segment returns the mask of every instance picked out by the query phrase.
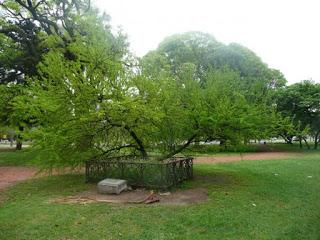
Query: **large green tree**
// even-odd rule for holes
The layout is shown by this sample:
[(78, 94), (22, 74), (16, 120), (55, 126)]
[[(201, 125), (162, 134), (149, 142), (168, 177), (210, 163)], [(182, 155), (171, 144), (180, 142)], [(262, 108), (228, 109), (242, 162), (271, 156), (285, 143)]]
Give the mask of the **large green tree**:
[(280, 71), (270, 68), (252, 51), (238, 44), (225, 45), (215, 40), (213, 36), (199, 32), (188, 32), (167, 37), (156, 50), (150, 52), (143, 57), (141, 61), (142, 73), (150, 78), (167, 77), (181, 84), (188, 75), (190, 81), (194, 82), (194, 88), (201, 88), (198, 91), (201, 96), (201, 103), (197, 118), (199, 129), (198, 140), (220, 140), (223, 146), (228, 142), (235, 144), (253, 139), (271, 136), (273, 132), (272, 125), (275, 121), (274, 109), (272, 105), (274, 101), (272, 97), (275, 89), (284, 86), (286, 80)]
[[(221, 50), (226, 47), (209, 35), (200, 33), (190, 33), (169, 38), (160, 45), (159, 49), (148, 54), (141, 60), (141, 67), (136, 65), (137, 61), (131, 57), (125, 37), (121, 33), (117, 34), (112, 33), (108, 19), (90, 6), (90, 1), (69, 1), (65, 0), (45, 1), (25, 1), (8, 1), (4, 6), (5, 12), (12, 15), (10, 20), (3, 18), (4, 26), (1, 39), (9, 43), (2, 51), (8, 54), (15, 43), (18, 47), (13, 59), (17, 56), (32, 56), (22, 43), (30, 38), (19, 41), (6, 32), (11, 31), (16, 35), (22, 31), (21, 22), (31, 22), (33, 27), (34, 45), (37, 49), (32, 69), (26, 66), (17, 71), (9, 60), (5, 71), (2, 89), (10, 100), (9, 104), (1, 104), (9, 110), (11, 124), (16, 123), (25, 129), (24, 135), (32, 140), (34, 149), (39, 152), (40, 159), (46, 159), (43, 163), (45, 167), (65, 166), (76, 166), (91, 157), (132, 155), (146, 159), (154, 155), (161, 159), (170, 157), (180, 152), (195, 141), (220, 140), (225, 147), (229, 143), (234, 144), (267, 135), (269, 130), (267, 125), (272, 109), (267, 107), (266, 97), (269, 90), (274, 88), (277, 84), (270, 84), (271, 80), (278, 83), (282, 73), (268, 68), (254, 53), (240, 46), (232, 47), (225, 53)], [(21, 85), (16, 81), (12, 81), (6, 76), (11, 72), (17, 74), (23, 70)]]
[[(55, 166), (78, 165), (90, 157), (101, 155), (109, 156), (132, 155), (147, 158), (155, 154), (161, 159), (170, 157), (181, 151), (193, 141), (198, 133), (197, 119), (198, 115), (196, 103), (197, 88), (193, 87), (194, 81), (178, 83), (169, 79), (149, 79), (128, 70), (120, 62), (110, 61), (108, 57), (108, 51), (103, 52), (103, 41), (99, 41), (100, 44), (85, 45), (76, 42), (74, 46), (77, 55), (81, 56), (78, 62), (65, 61), (61, 53), (55, 51), (49, 52), (39, 66), (40, 81), (34, 81), (25, 91), (25, 95), (15, 98), (15, 111), (21, 112), (37, 121), (37, 127), (32, 129), (29, 133), (36, 150), (47, 155), (45, 165), (51, 167)], [(89, 64), (82, 70), (81, 58), (86, 59)], [(185, 88), (180, 88), (183, 83)]]
[[(27, 84), (22, 90), (22, 94), (15, 97), (12, 103), (13, 111), (32, 121), (32, 127), (26, 130), (24, 135), (33, 140), (33, 148), (39, 152), (40, 159), (47, 159), (43, 162), (45, 167), (64, 166), (77, 166), (90, 157), (102, 155), (108, 156), (131, 155), (147, 158), (154, 154), (160, 159), (169, 157), (181, 151), (193, 141), (198, 133), (197, 120), (197, 108), (195, 104), (198, 100), (197, 95), (197, 84), (193, 81), (189, 81), (190, 70), (188, 66), (181, 74), (182, 78), (180, 82), (173, 81), (170, 75), (153, 78), (139, 73), (136, 67), (131, 67), (132, 63), (126, 44), (122, 35), (114, 35), (105, 24), (104, 20), (95, 10), (80, 16), (78, 21), (84, 34), (79, 34), (66, 46), (58, 44), (63, 40), (58, 34), (46, 37), (45, 43), (50, 46), (37, 65), (37, 74), (28, 77)], [(66, 52), (73, 58), (66, 57)]]
[[(89, 0), (51, 0), (45, 1), (13, 0), (1, 1), (0, 24), (1, 22), (0, 37), (0, 84), (4, 84), (2, 94), (7, 93), (9, 100), (2, 105), (2, 123), (8, 125), (17, 130), (19, 140), (26, 125), (34, 124), (33, 120), (27, 118), (32, 116), (22, 115), (23, 111), (18, 112), (13, 109), (11, 101), (22, 93), (24, 88), (30, 84), (33, 80), (41, 81), (42, 77), (38, 76), (39, 72), (37, 68), (38, 64), (44, 60), (44, 56), (54, 49), (60, 52), (66, 61), (75, 61), (79, 62), (78, 57), (74, 52), (74, 43), (80, 40), (84, 42), (93, 37), (89, 36), (104, 28), (106, 33), (103, 37), (108, 39), (108, 48), (113, 50), (109, 52), (110, 62), (114, 59), (120, 60), (127, 53), (125, 39), (123, 36), (111, 34), (109, 23), (109, 17), (106, 15), (98, 15), (95, 9), (91, 7)], [(79, 64), (84, 67), (86, 59), (83, 59)], [(17, 149), (21, 149), (21, 140), (17, 145)]]

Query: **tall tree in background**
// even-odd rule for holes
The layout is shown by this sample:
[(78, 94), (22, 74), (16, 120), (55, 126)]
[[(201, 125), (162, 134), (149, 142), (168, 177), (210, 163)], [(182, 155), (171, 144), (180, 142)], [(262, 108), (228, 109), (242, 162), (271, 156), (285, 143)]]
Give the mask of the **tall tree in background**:
[(142, 58), (141, 63), (142, 73), (150, 77), (162, 76), (166, 77), (170, 76), (173, 81), (182, 82), (185, 77), (185, 72), (189, 72), (189, 79), (193, 80), (201, 88), (200, 95), (202, 95), (202, 114), (198, 116), (198, 122), (202, 119), (201, 131), (202, 136), (197, 140), (218, 140), (223, 144), (229, 142), (236, 144), (240, 142), (246, 142), (252, 139), (271, 136), (273, 131), (271, 126), (274, 122), (274, 108), (272, 107), (274, 90), (285, 85), (286, 80), (280, 71), (268, 68), (254, 52), (238, 44), (233, 44), (225, 45), (215, 40), (213, 36), (199, 32), (189, 32), (184, 34), (179, 34), (168, 37), (163, 41), (155, 51), (151, 51)]
[(302, 82), (287, 86), (287, 87), (279, 90), (277, 94), (277, 107), (278, 111), (282, 113), (283, 116), (291, 118), (294, 125), (303, 131), (304, 128), (310, 129), (310, 133), (314, 138), (314, 148), (317, 149), (319, 141), (320, 133), (320, 85), (308, 80)]
[(240, 76), (238, 84), (247, 90), (247, 94), (250, 95), (253, 89), (258, 89), (254, 92), (266, 95), (266, 90), (284, 86), (286, 81), (283, 75), (277, 70), (271, 69), (253, 52), (247, 48), (235, 43), (225, 45), (217, 41), (211, 35), (199, 32), (189, 32), (182, 34), (178, 34), (168, 37), (161, 42), (156, 50), (150, 52), (143, 57), (142, 62), (142, 67), (144, 71), (149, 73), (158, 74), (165, 69), (170, 69), (173, 75), (177, 75), (185, 63), (194, 65), (195, 70), (194, 79), (204, 84), (204, 77), (207, 71), (221, 69), (228, 67), (234, 71), (239, 72)]
[(216, 140), (220, 141), (222, 147), (226, 148), (229, 145), (237, 145), (242, 143), (246, 143), (251, 139), (259, 139), (270, 136), (271, 132), (270, 125), (272, 125), (272, 109), (261, 103), (252, 103), (246, 98), (245, 93), (238, 84), (238, 80), (242, 77), (236, 72), (225, 69), (208, 72), (206, 78), (206, 84), (203, 91), (204, 92), (203, 97), (206, 108), (206, 113), (202, 127), (205, 131), (205, 136), (211, 141)]

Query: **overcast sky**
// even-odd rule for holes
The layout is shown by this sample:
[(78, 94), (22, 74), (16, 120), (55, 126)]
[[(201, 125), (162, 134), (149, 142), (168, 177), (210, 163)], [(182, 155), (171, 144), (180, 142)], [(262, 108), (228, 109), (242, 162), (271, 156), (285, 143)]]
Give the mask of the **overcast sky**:
[(128, 35), (132, 51), (138, 56), (142, 56), (151, 50), (155, 49), (162, 40), (167, 36), (188, 31), (201, 31), (212, 34), (217, 40), (224, 43), (237, 42), (251, 49), (266, 63), (271, 67), (278, 69), (283, 72), (289, 83), (292, 83), (311, 78), (320, 83), (320, 0), (213, 0), (105, 0), (95, 0), (95, 4), (102, 11), (106, 11), (112, 18), (111, 23), (113, 27), (121, 26)]

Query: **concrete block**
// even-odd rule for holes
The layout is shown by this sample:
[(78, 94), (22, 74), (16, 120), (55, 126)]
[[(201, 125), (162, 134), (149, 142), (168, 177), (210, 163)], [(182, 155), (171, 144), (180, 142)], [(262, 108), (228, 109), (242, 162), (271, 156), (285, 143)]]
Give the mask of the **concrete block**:
[(116, 179), (109, 179), (109, 178), (101, 181), (97, 184), (98, 192), (102, 194), (120, 194), (123, 190), (127, 189), (127, 182), (126, 180)]

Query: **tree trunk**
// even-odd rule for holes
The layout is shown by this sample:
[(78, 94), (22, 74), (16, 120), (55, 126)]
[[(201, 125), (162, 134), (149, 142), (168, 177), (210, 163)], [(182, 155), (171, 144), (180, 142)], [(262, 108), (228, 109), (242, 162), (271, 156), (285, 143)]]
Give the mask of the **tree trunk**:
[(310, 147), (308, 143), (306, 138), (303, 138), (304, 141), (307, 147), (307, 149), (310, 149)]
[(16, 145), (16, 150), (22, 150), (22, 137), (20, 133), (21, 132), (23, 132), (24, 128), (25, 127), (19, 126), (19, 133), (17, 134)]
[(226, 151), (227, 149), (227, 140), (225, 139), (220, 139), (220, 148), (222, 151)]
[(281, 134), (279, 135), (284, 139), (287, 144), (292, 144), (292, 137)]
[(19, 139), (17, 139), (16, 144), (16, 150), (22, 150), (22, 141)]
[(318, 147), (318, 139), (320, 131), (319, 133), (319, 131), (317, 132), (316, 133), (314, 141), (314, 149), (317, 149)]
[(134, 131), (132, 130), (127, 126), (123, 127), (127, 130), (138, 146), (138, 150), (139, 150), (143, 158), (146, 159), (148, 158), (148, 155), (143, 144), (143, 143), (138, 137)]
[(302, 148), (302, 140), (300, 136), (299, 138), (299, 144), (301, 150)]
[(199, 145), (200, 147), (200, 138), (198, 136), (195, 138), (194, 145), (198, 147)]

